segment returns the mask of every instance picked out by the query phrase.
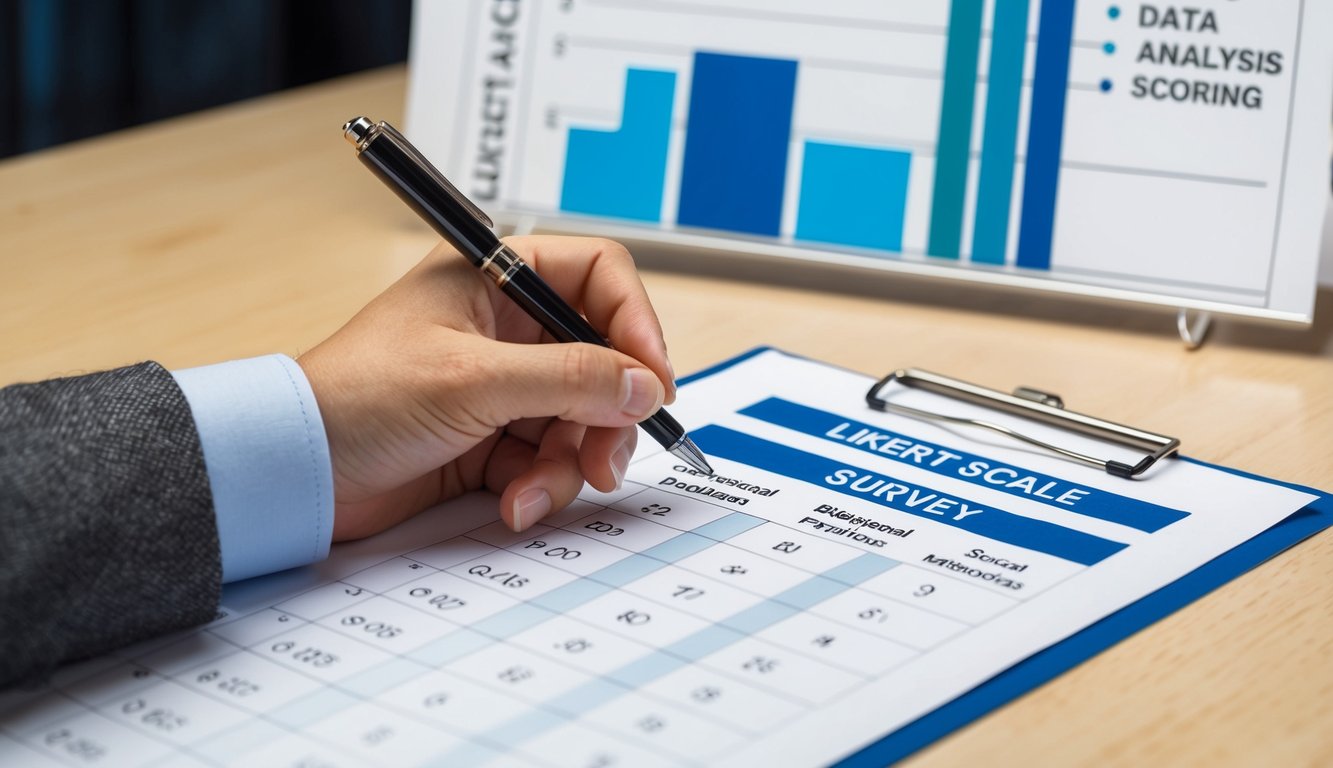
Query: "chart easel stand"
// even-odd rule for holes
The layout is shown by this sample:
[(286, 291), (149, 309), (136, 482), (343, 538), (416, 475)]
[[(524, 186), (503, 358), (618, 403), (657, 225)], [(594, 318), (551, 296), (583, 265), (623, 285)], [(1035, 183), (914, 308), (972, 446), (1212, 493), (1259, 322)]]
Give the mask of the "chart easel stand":
[(1212, 319), (1212, 314), (1208, 312), (1183, 308), (1178, 311), (1177, 318), (1177, 326), (1178, 332), (1187, 349), (1192, 350), (1199, 348), (1203, 343), (1211, 327)]

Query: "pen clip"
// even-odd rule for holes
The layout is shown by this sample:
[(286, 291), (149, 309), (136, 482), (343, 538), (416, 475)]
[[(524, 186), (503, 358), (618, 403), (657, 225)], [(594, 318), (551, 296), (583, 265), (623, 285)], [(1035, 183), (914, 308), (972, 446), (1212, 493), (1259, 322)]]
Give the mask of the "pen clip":
[[(1020, 387), (1011, 395), (919, 369), (904, 369), (893, 372), (872, 386), (866, 396), (867, 404), (875, 410), (893, 412), (919, 419), (965, 425), (989, 430), (1116, 476), (1131, 479), (1140, 475), (1160, 459), (1177, 453), (1180, 443), (1178, 439), (1066, 410), (1063, 401), (1056, 395), (1027, 387)], [(903, 386), (911, 387), (1023, 418), (1087, 437), (1147, 453), (1134, 464), (1089, 455), (1039, 439), (994, 422), (924, 410), (889, 402), (884, 391), (895, 382)]]
[(488, 215), (484, 212), (464, 195), (404, 136), (395, 128), (385, 121), (380, 121), (379, 128), (382, 134), (388, 136), (443, 188), (454, 199), (472, 215), (488, 227), (493, 229), (495, 225)]

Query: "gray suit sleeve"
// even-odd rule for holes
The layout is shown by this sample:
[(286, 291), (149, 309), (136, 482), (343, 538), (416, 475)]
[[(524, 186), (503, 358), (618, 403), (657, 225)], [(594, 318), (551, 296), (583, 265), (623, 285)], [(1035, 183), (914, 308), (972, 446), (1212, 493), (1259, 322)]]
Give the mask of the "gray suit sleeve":
[(6, 624), (0, 632), (0, 688), (20, 681), (40, 679), (62, 662), (93, 656), (148, 637), (206, 622), (215, 615), (220, 591), (221, 569), (215, 516), (202, 451), (188, 404), (169, 373), (153, 362), (105, 372), (0, 389), (0, 615)]

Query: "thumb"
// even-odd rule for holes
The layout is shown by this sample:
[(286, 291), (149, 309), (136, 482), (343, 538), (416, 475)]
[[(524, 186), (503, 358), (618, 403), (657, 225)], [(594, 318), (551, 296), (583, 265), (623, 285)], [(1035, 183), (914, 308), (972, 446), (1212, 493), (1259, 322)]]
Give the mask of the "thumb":
[(492, 361), (496, 378), (488, 400), (492, 405), (495, 427), (523, 418), (552, 417), (590, 426), (613, 427), (629, 426), (644, 420), (662, 406), (665, 395), (664, 385), (652, 371), (631, 357), (611, 349), (584, 343), (522, 344), (499, 343)]

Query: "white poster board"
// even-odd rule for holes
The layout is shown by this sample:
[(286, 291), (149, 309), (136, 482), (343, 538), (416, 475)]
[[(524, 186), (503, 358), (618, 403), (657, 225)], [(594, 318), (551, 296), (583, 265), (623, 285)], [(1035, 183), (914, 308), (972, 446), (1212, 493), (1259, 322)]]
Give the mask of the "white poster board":
[(504, 224), (525, 221), (546, 230), (593, 233), (707, 249), (917, 274), (1300, 323), (1311, 321), (1329, 181), (1328, 130), (1333, 88), (1333, 5), (1307, 0), (1200, 0), (1187, 8), (1157, 3), (824, 1), (816, 7), (796, 0), (721, 0), (706, 4), (616, 0), (418, 2), (413, 31), (408, 134), (473, 200)]

